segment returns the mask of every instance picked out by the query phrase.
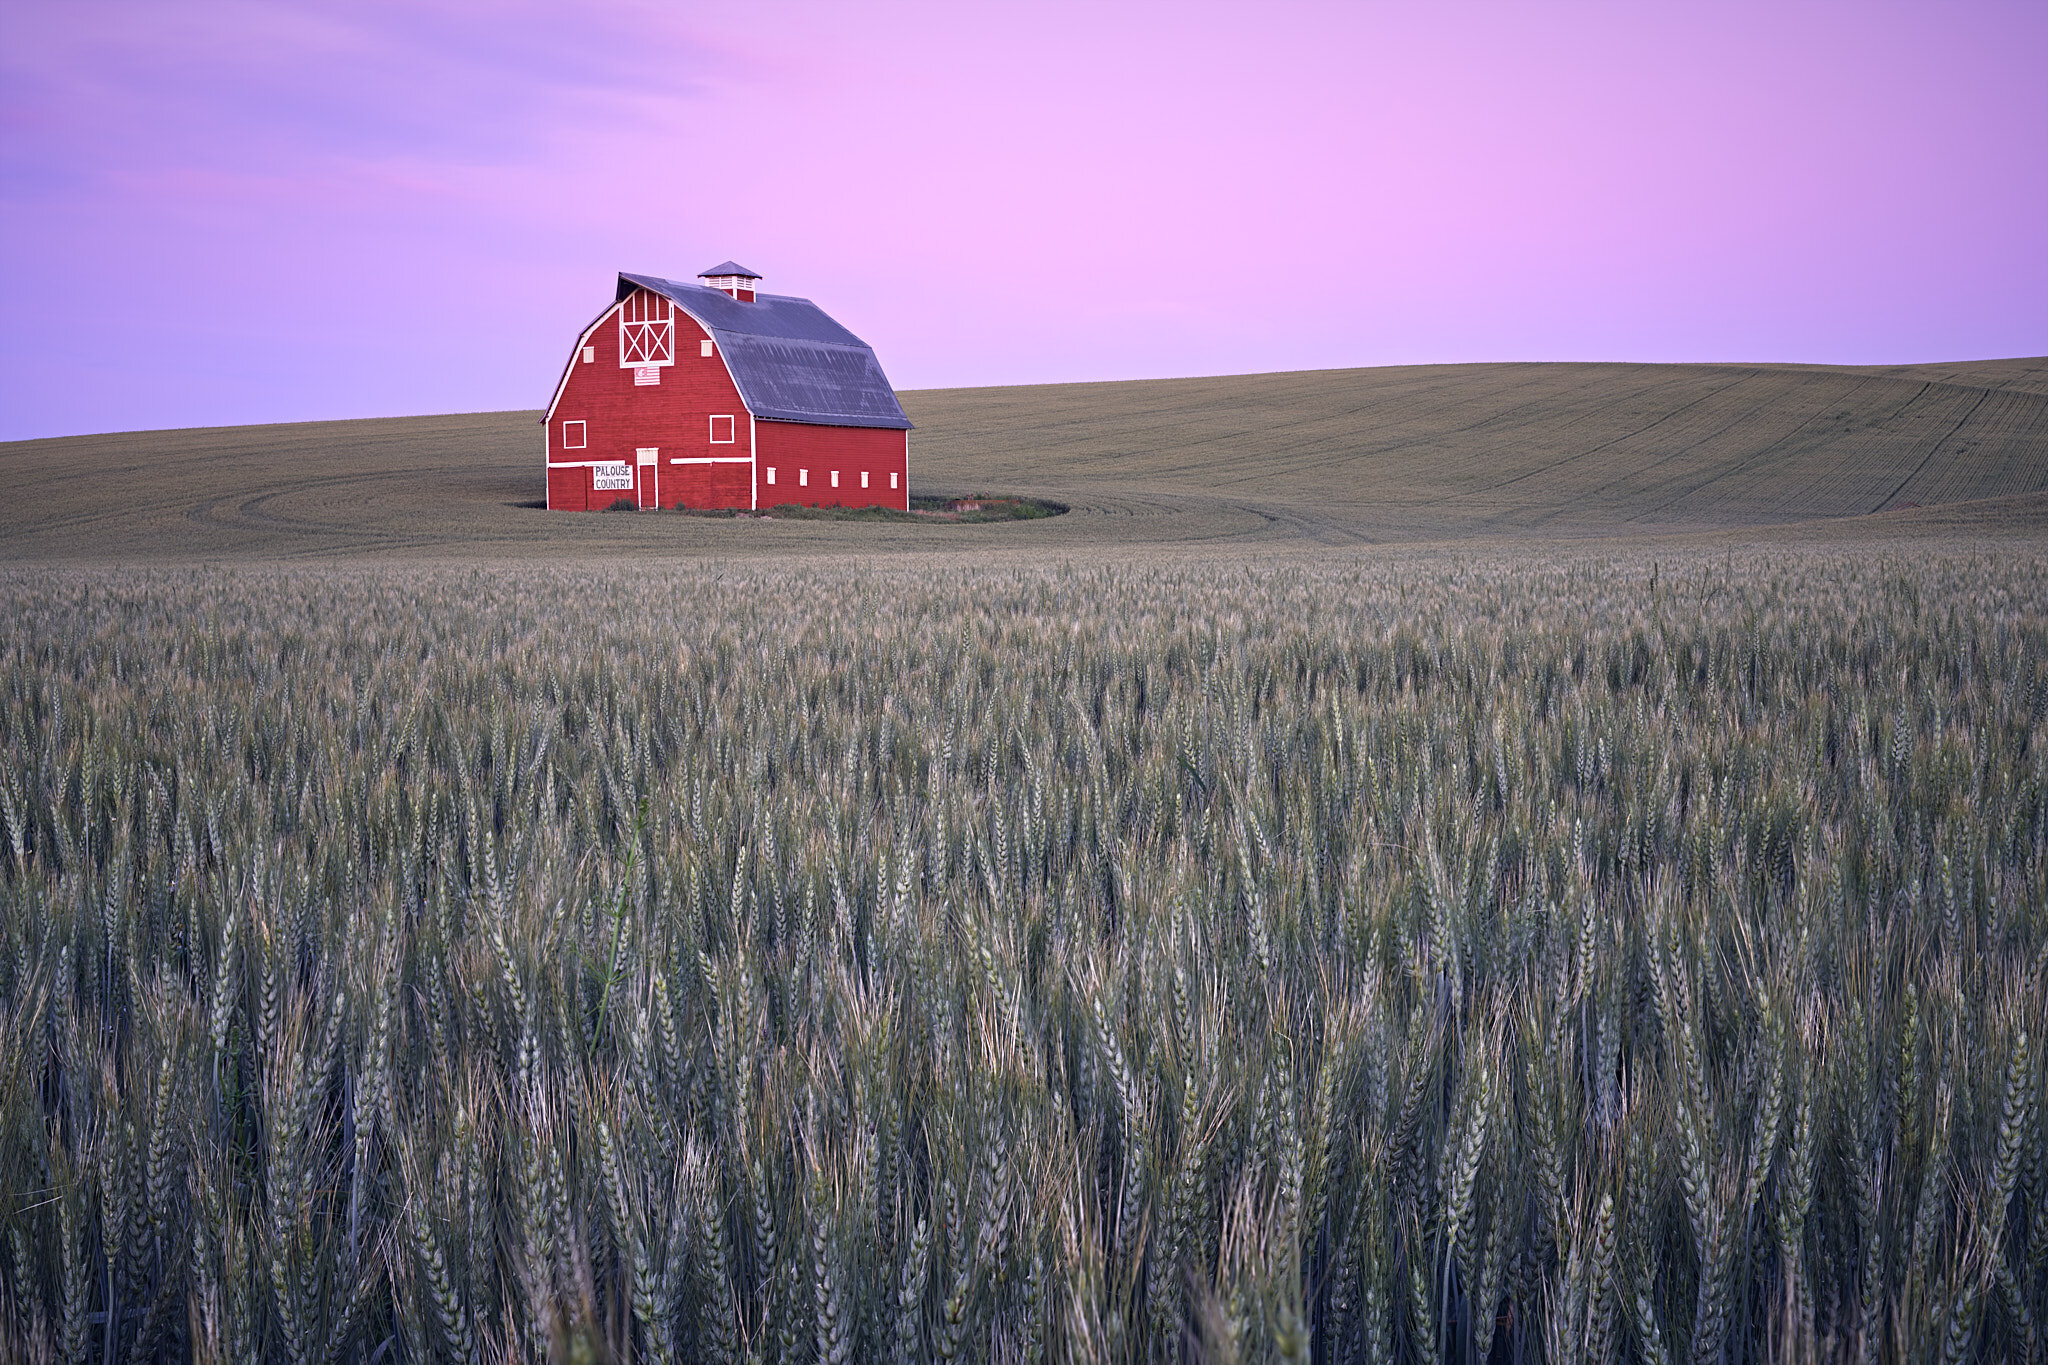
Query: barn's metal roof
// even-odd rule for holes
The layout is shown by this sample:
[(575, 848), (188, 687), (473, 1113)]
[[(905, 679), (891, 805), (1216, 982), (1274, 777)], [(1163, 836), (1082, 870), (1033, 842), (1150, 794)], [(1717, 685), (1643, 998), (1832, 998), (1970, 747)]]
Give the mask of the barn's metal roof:
[(636, 285), (668, 298), (710, 331), (750, 412), (757, 418), (817, 424), (908, 430), (912, 428), (870, 347), (807, 299), (763, 293), (744, 303), (717, 289), (650, 276), (621, 273), (618, 296), (622, 300)]
[(699, 278), (742, 277), (756, 279), (762, 278), (758, 274), (729, 260), (718, 265), (699, 272)]

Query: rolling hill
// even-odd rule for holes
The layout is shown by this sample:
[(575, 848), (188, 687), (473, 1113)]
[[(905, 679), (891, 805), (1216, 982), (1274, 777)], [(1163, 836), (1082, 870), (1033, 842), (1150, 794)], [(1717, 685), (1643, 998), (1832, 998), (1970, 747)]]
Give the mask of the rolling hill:
[(1065, 551), (1120, 544), (1296, 546), (1456, 539), (1659, 535), (1863, 517), (1897, 528), (1944, 506), (1939, 526), (1961, 526), (1951, 505), (1982, 502), (1985, 524), (2032, 526), (2048, 521), (2048, 359), (1883, 367), (1539, 363), (1398, 367), (1202, 378), (906, 392), (917, 491), (1034, 493), (1071, 504), (1072, 516), (993, 527), (721, 522), (666, 516), (551, 516), (523, 505), (542, 495), (535, 413), (520, 412), (82, 436), (0, 444), (0, 474), (11, 494), (0, 509), (0, 559), (78, 561), (407, 555), (455, 558), (603, 557), (681, 552), (1007, 548)]

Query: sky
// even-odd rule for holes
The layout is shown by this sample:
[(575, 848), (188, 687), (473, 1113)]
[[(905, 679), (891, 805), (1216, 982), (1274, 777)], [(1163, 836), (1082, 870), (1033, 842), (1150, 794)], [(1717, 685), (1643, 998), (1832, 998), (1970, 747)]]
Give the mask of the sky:
[(684, 278), (729, 257), (761, 273), (765, 291), (810, 297), (872, 345), (898, 389), (1502, 360), (1920, 362), (2048, 352), (2048, 0), (1359, 0), (1319, 3), (610, 0), (0, 0), (0, 439), (118, 430), (543, 407), (579, 330), (610, 302), (619, 270)]

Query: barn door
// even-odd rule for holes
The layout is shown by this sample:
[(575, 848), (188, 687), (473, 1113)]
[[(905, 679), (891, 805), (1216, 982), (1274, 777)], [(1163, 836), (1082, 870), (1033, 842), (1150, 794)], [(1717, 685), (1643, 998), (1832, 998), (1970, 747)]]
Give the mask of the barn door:
[(658, 448), (636, 448), (636, 469), (637, 501), (641, 510), (660, 507)]

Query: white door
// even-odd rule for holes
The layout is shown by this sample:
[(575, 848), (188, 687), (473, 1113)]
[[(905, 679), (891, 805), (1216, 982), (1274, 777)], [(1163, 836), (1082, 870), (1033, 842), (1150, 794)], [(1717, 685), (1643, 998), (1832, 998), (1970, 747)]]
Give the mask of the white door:
[(659, 481), (658, 448), (636, 448), (637, 471), (637, 499), (641, 509), (658, 508), (660, 504)]

